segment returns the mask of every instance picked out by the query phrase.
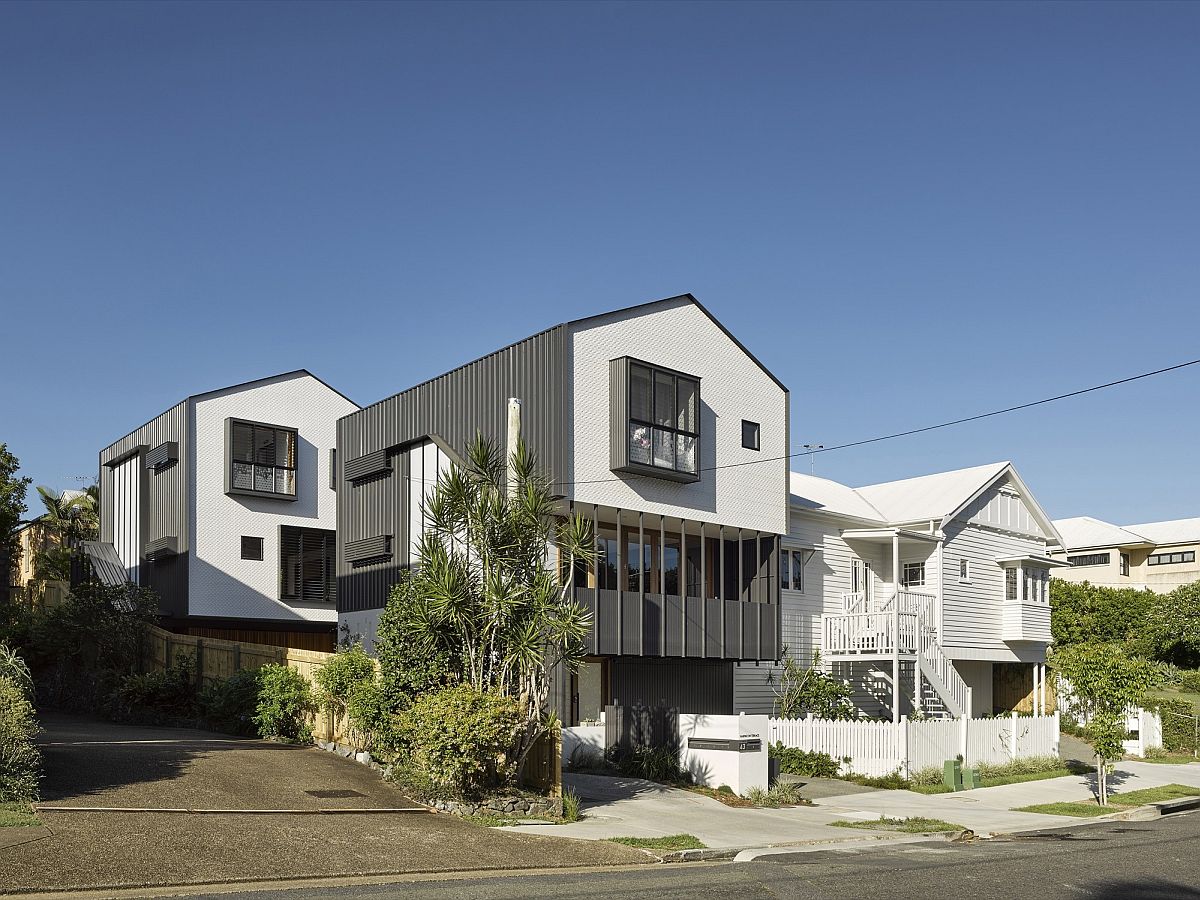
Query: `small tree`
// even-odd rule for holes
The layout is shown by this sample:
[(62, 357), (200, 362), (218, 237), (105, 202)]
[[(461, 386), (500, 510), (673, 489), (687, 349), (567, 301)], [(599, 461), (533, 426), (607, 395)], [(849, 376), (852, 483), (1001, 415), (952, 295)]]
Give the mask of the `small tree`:
[(832, 676), (819, 670), (819, 654), (814, 652), (812, 664), (807, 667), (801, 665), (793, 658), (787, 656), (777, 678), (774, 671), (767, 671), (767, 682), (772, 685), (775, 695), (774, 708), (781, 718), (797, 718), (810, 714), (818, 718), (831, 719), (851, 719), (856, 717), (857, 711), (851, 700), (852, 691), (848, 685)]
[(1123, 756), (1123, 742), (1126, 736), (1126, 714), (1128, 709), (1142, 704), (1148, 691), (1161, 685), (1165, 679), (1161, 667), (1143, 659), (1129, 656), (1118, 644), (1079, 644), (1056, 651), (1051, 663), (1060, 677), (1065, 679), (1075, 700), (1075, 710), (1081, 720), (1087, 722), (1096, 759), (1098, 798), (1102, 806), (1108, 804), (1107, 776), (1113, 762)]
[[(468, 448), (465, 464), (452, 466), (436, 485), (424, 508), (428, 528), (422, 537), (413, 574), (394, 587), (385, 615), (389, 637), (381, 650), (385, 683), (402, 690), (411, 699), (425, 691), (462, 681), (479, 694), (493, 694), (516, 701), (521, 723), (509, 751), (517, 776), (534, 741), (551, 726), (547, 706), (551, 674), (560, 666), (573, 670), (582, 659), (591, 616), (573, 599), (574, 561), (592, 562), (596, 554), (591, 523), (583, 517), (561, 517), (549, 479), (539, 471), (535, 457), (521, 441), (508, 462), (494, 444), (478, 436)], [(414, 667), (398, 672), (392, 667), (397, 663)]]
[(27, 477), (16, 477), (20, 467), (19, 459), (7, 450), (7, 444), (0, 443), (0, 568), (5, 579), (10, 579), (9, 568), (16, 565), (16, 543), (14, 532), (27, 508), (25, 502), (26, 492), (31, 479)]

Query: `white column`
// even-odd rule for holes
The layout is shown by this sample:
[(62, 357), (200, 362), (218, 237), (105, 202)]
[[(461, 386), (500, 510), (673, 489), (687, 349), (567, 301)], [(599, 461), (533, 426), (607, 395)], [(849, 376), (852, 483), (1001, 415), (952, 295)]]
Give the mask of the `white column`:
[(899, 535), (898, 531), (893, 531), (892, 540), (892, 572), (893, 594), (893, 682), (892, 689), (893, 723), (899, 723), (900, 717), (900, 621), (899, 580)]

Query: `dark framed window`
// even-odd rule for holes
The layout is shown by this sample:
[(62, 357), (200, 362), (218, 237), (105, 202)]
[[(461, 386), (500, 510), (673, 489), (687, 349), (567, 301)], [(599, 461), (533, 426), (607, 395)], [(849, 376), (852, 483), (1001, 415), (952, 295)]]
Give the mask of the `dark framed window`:
[(756, 451), (760, 450), (760, 424), (747, 420), (742, 420), (742, 448)]
[(1066, 557), (1070, 566), (1075, 567), (1106, 565), (1110, 563), (1111, 559), (1111, 553), (1096, 553), (1071, 556)]
[(1120, 573), (1123, 576), (1129, 576), (1130, 572), (1130, 558), (1128, 553), (1121, 553), (1119, 557)]
[(291, 526), (280, 526), (280, 599), (307, 602), (333, 602), (336, 598), (335, 553), (335, 531)]
[(783, 548), (780, 554), (780, 587), (786, 590), (803, 591), (804, 553), (800, 550)]
[(264, 541), (262, 537), (245, 536), (241, 536), (241, 558), (244, 560), (250, 560), (261, 561), (264, 557)]
[(227, 419), (227, 493), (271, 497), (288, 500), (296, 500), (297, 431), (293, 428), (234, 419)]
[(1170, 564), (1191, 563), (1195, 563), (1195, 551), (1184, 551), (1178, 552), (1152, 554), (1147, 559), (1147, 565), (1153, 566)]
[(613, 416), (613, 470), (658, 476), (678, 481), (699, 481), (700, 423), (700, 380), (693, 376), (627, 358), (612, 360)]

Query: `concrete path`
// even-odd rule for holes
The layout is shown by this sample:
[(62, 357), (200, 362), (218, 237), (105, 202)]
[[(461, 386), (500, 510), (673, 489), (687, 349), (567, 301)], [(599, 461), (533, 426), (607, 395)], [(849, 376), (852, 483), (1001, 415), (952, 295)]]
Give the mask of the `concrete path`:
[[(637, 779), (567, 774), (563, 782), (581, 796), (584, 815), (580, 822), (558, 826), (516, 826), (507, 830), (593, 839), (621, 836), (650, 837), (681, 833), (693, 834), (711, 848), (760, 847), (859, 839), (890, 834), (834, 827), (829, 824), (839, 820), (869, 821), (884, 816), (898, 818), (920, 816), (953, 822), (981, 834), (1011, 833), (1080, 823), (1076, 818), (1013, 811), (1018, 807), (1061, 801), (1084, 801), (1094, 796), (1094, 775), (1063, 777), (956, 793), (926, 795), (910, 791), (869, 791), (814, 798), (814, 806), (779, 809), (745, 809), (729, 807), (706, 796)], [(1182, 766), (1123, 761), (1110, 778), (1110, 790), (1117, 793), (1172, 783), (1200, 786), (1200, 763)]]
[[(44, 828), (39, 839), (0, 848), (0, 890), (105, 889), (256, 880), (494, 869), (552, 868), (646, 863), (645, 854), (631, 848), (530, 835), (498, 833), (451, 816), (422, 811), (320, 814), (319, 808), (417, 808), (414, 804), (363, 766), (312, 747), (300, 748), (188, 730), (131, 727), (58, 716), (45, 717), (43, 807), (200, 808), (233, 810), (217, 813), (39, 811)], [(290, 809), (310, 812), (254, 814), (253, 809)], [(309, 791), (336, 791), (344, 796), (314, 797)]]

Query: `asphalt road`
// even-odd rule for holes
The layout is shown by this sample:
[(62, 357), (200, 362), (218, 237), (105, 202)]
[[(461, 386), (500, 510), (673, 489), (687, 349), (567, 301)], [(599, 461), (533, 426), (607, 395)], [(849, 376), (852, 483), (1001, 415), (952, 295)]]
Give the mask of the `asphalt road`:
[[(385, 900), (389, 898), (469, 898), (473, 900), (505, 900), (524, 897), (591, 898), (727, 898), (914, 898), (948, 900), (961, 897), (1051, 900), (1058, 897), (1139, 900), (1151, 898), (1200, 898), (1200, 816), (1199, 812), (1139, 823), (1110, 822), (1071, 829), (958, 845), (936, 842), (778, 855), (743, 863), (668, 865), (636, 870), (460, 879), (440, 878), (413, 883), (251, 892), (234, 895), (243, 900), (303, 900), (336, 896), (341, 900)], [(192, 897), (229, 900), (230, 894), (199, 894)]]

